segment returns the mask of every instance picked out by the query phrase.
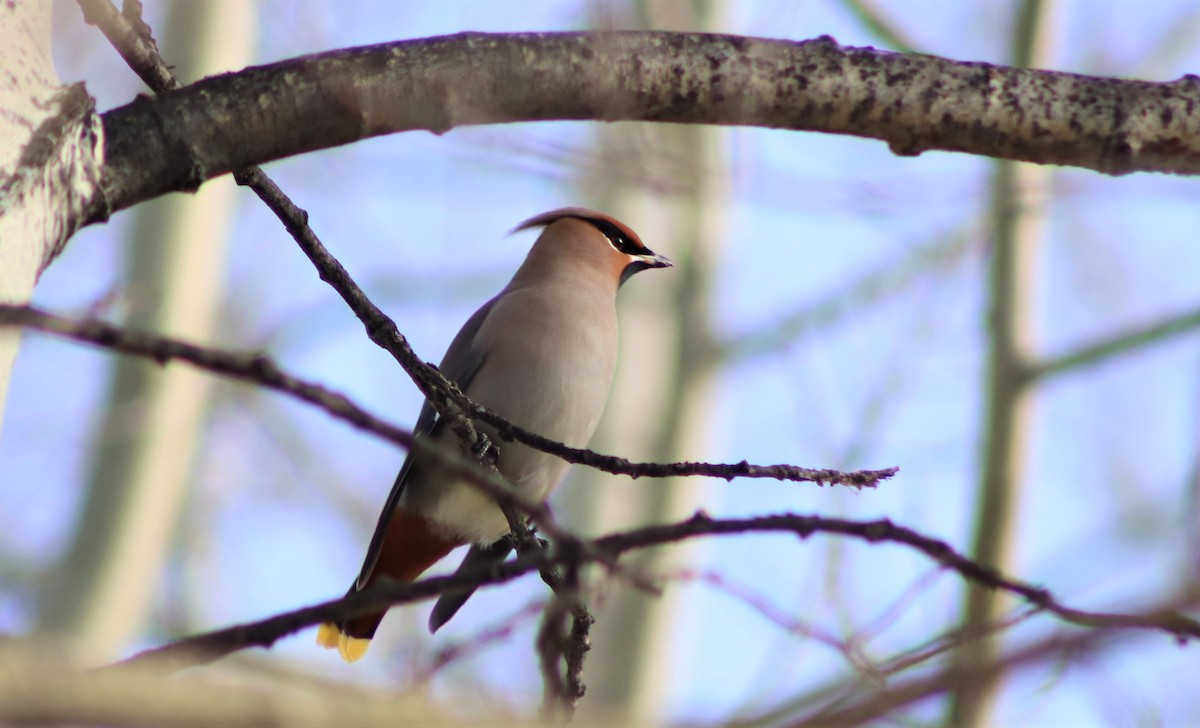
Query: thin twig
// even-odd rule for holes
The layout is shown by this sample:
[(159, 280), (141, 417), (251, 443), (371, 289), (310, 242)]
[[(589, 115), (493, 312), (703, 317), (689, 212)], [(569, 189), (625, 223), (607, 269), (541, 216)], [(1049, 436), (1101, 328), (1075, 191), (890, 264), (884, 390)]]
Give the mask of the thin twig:
[[(393, 426), (367, 413), (342, 396), (333, 393), (321, 386), (284, 373), (265, 354), (248, 354), (195, 345), (145, 332), (136, 332), (95, 319), (70, 319), (31, 307), (0, 304), (0, 325), (18, 325), (164, 363), (172, 359), (184, 361), (202, 369), (283, 392), (326, 410), (329, 414), (405, 447), (416, 447), (409, 432)], [(898, 468), (854, 471), (816, 470), (788, 465), (719, 464), (692, 462), (676, 463), (639, 463), (564, 446), (539, 437), (551, 447), (542, 448), (551, 453), (558, 448), (580, 456), (568, 461), (595, 466), (608, 472), (636, 477), (701, 476), (731, 480), (738, 477), (836, 483), (866, 487), (897, 474)], [(518, 508), (536, 520), (546, 535), (557, 538), (561, 533), (548, 531), (545, 524), (553, 521), (545, 505), (522, 499)], [(517, 503), (511, 496), (503, 496), (507, 500)], [(461, 459), (455, 468), (464, 467)]]
[(195, 345), (166, 337), (136, 331), (93, 319), (71, 319), (51, 314), (31, 307), (0, 304), (0, 325), (18, 325), (131, 355), (149, 358), (163, 365), (172, 360), (184, 361), (201, 369), (291, 395), (324, 411), (334, 417), (397, 445), (419, 452), (450, 472), (464, 478), (503, 505), (510, 505), (536, 522), (548, 535), (569, 540), (575, 538), (556, 524), (545, 503), (524, 497), (494, 471), (450, 448), (443, 447), (425, 438), (416, 438), (410, 431), (392, 424), (369, 413), (341, 394), (283, 371), (266, 354), (248, 354)]
[[(306, 223), (308, 214), (296, 205), (272, 182), (256, 169), (235, 174), (238, 183), (249, 185), (278, 217), (316, 268), (321, 278), (335, 289), (363, 324), (371, 340), (391, 354), (438, 411), (453, 422), (459, 421), (463, 414), (492, 426), (503, 441), (517, 441), (575, 464), (586, 465), (606, 472), (634, 477), (672, 477), (701, 475), (731, 480), (736, 477), (763, 478), (855, 487), (875, 487), (879, 481), (893, 477), (899, 468), (846, 472), (828, 469), (812, 469), (783, 464), (753, 465), (746, 462), (726, 464), (688, 462), (670, 463), (635, 463), (623, 458), (605, 455), (586, 449), (570, 447), (514, 425), (502, 417), (473, 402), (435, 368), (419, 358), (391, 319), (370, 300), (341, 264), (329, 252)], [(474, 431), (458, 430), (459, 436), (474, 440)]]
[[(578, 703), (586, 691), (582, 678), (583, 661), (590, 648), (589, 638), (590, 628), (595, 621), (581, 595), (578, 565), (598, 553), (609, 568), (629, 577), (636, 586), (657, 595), (661, 590), (646, 578), (617, 565), (616, 556), (577, 539), (567, 541), (559, 539), (555, 543), (556, 551), (562, 555), (565, 568), (561, 570), (554, 563), (539, 567), (541, 578), (554, 592), (555, 598), (546, 605), (537, 640), (540, 669), (545, 687), (543, 710), (546, 718), (551, 719), (561, 712), (567, 722), (573, 717)], [(529, 529), (523, 516), (512, 508), (504, 508), (504, 512), (516, 541), (518, 554), (542, 552), (546, 547)], [(568, 613), (573, 618), (569, 635), (564, 624)], [(560, 661), (564, 663), (565, 671), (559, 668)]]
[(762, 532), (792, 532), (804, 538), (816, 533), (831, 533), (858, 538), (874, 543), (883, 542), (902, 544), (915, 549), (978, 585), (1015, 594), (1034, 606), (1054, 614), (1064, 621), (1081, 626), (1097, 628), (1142, 628), (1163, 631), (1179, 638), (1200, 638), (1200, 622), (1177, 612), (1164, 612), (1151, 615), (1090, 612), (1067, 607), (1056, 600), (1048, 590), (1006, 576), (996, 570), (962, 555), (947, 543), (885, 519), (867, 522), (790, 514), (719, 520), (698, 514), (688, 521), (637, 529), (599, 539), (594, 543), (600, 548), (621, 552), (654, 544), (679, 541), (691, 537), (735, 533)]
[(1077, 626), (1101, 629), (1132, 629), (1164, 632), (1182, 641), (1200, 637), (1200, 622), (1172, 609), (1156, 610), (1140, 614), (1090, 612), (1064, 606), (1049, 591), (1006, 576), (969, 559), (944, 542), (886, 520), (860, 521), (788, 514), (718, 520), (699, 515), (684, 521), (627, 531), (588, 541), (583, 550), (539, 549), (520, 554), (515, 559), (468, 572), (407, 583), (381, 583), (365, 591), (257, 621), (191, 637), (132, 657), (125, 664), (153, 662), (167, 672), (210, 661), (250, 645), (267, 647), (285, 635), (322, 622), (339, 620), (429, 598), (447, 591), (503, 583), (543, 567), (577, 567), (600, 559), (600, 553), (615, 558), (626, 552), (698, 537), (756, 533), (788, 533), (804, 538), (820, 533), (856, 538), (872, 543), (890, 543), (914, 549), (976, 584), (1013, 593), (1040, 610)]

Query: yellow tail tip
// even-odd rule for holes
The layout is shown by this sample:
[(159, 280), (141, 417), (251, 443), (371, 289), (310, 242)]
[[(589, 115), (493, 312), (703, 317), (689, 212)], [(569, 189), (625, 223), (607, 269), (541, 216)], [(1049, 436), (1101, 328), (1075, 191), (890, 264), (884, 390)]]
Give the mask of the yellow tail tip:
[(316, 643), (320, 646), (328, 649), (337, 648), (338, 646), (340, 632), (337, 626), (331, 623), (323, 623), (319, 625), (316, 637)]
[(370, 639), (352, 637), (341, 632), (337, 626), (331, 623), (322, 623), (318, 628), (316, 641), (319, 646), (329, 649), (336, 648), (345, 662), (355, 662), (364, 656), (370, 644)]
[(338, 645), (338, 651), (342, 658), (347, 662), (355, 662), (364, 656), (370, 644), (370, 639), (357, 638), (344, 634), (339, 634)]

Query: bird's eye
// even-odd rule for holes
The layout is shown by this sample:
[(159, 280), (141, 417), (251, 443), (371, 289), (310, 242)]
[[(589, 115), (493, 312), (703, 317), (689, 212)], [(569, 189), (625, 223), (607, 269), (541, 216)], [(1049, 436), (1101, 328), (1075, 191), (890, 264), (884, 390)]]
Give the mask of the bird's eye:
[(594, 218), (589, 218), (589, 221), (594, 225), (607, 237), (614, 248), (623, 253), (631, 255), (636, 255), (642, 253), (643, 247), (634, 242), (616, 225), (606, 220)]

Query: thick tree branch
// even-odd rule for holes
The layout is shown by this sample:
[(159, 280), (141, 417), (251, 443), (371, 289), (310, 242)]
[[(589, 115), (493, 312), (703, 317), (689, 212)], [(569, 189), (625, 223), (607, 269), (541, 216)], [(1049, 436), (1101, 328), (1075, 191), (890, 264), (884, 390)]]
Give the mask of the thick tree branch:
[(103, 178), (104, 199), (96, 199), (87, 221), (170, 191), (191, 190), (209, 178), (271, 160), (388, 133), (422, 129), (441, 134), (458, 126), (542, 120), (631, 120), (759, 126), (854, 135), (885, 140), (896, 154), (913, 155), (937, 148), (1040, 163), (1078, 166), (1112, 174), (1145, 171), (1200, 174), (1200, 78), (1190, 75), (1169, 84), (1093, 77), (840, 46), (829, 37), (797, 42), (718, 35), (651, 32), (494, 34), (469, 33), (336, 51), (214, 77), (153, 99), (143, 98), (104, 114), (108, 161)]

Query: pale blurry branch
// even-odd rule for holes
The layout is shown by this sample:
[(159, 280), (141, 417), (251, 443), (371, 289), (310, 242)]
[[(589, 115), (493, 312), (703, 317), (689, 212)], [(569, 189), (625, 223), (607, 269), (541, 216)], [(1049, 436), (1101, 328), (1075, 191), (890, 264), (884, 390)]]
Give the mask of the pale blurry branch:
[(1069, 636), (1059, 635), (977, 666), (956, 666), (931, 676), (911, 679), (877, 692), (863, 691), (832, 708), (797, 717), (794, 725), (811, 726), (841, 726), (869, 724), (884, 717), (897, 718), (901, 709), (912, 704), (955, 689), (962, 689), (983, 682), (992, 682), (1017, 669), (1034, 667), (1050, 661), (1071, 664), (1084, 655), (1105, 650), (1119, 639), (1117, 634), (1109, 631), (1088, 631)]
[[(1051, 662), (1067, 666), (1080, 664), (1079, 657), (1106, 651), (1125, 643), (1137, 633), (1104, 628), (1077, 632), (1063, 631), (995, 658), (986, 663), (969, 668), (954, 662), (935, 674), (912, 678), (880, 690), (860, 689), (848, 694), (846, 698), (834, 705), (815, 711), (798, 710), (786, 718), (787, 724), (807, 726), (838, 726), (872, 724), (883, 718), (893, 722), (903, 722), (903, 717), (896, 711), (920, 701), (974, 684), (993, 681), (1016, 670), (1033, 668)], [(1166, 600), (1140, 614), (1127, 615), (1130, 620), (1154, 622), (1163, 614), (1176, 614), (1197, 608), (1195, 596)], [(781, 725), (782, 721), (772, 721), (772, 725)]]
[(715, 345), (714, 362), (725, 364), (752, 359), (775, 351), (793, 342), (796, 337), (840, 323), (850, 316), (858, 316), (871, 307), (881, 305), (928, 277), (932, 271), (958, 263), (969, 249), (972, 236), (968, 231), (960, 230), (951, 233), (942, 240), (918, 246), (899, 257), (869, 270), (843, 285), (822, 300), (802, 305), (794, 311), (753, 329), (733, 336)]
[(732, 581), (718, 571), (697, 571), (686, 569), (669, 574), (666, 578), (672, 582), (700, 583), (750, 608), (760, 616), (791, 635), (822, 644), (847, 656), (852, 662), (859, 663), (859, 656), (851, 654), (854, 648), (850, 641), (842, 639), (831, 633), (802, 622), (786, 609), (774, 603), (764, 594), (757, 592), (746, 586)]
[(913, 647), (905, 649), (889, 658), (871, 661), (868, 670), (860, 670), (848, 676), (840, 676), (814, 689), (804, 692), (765, 712), (756, 712), (735, 724), (744, 728), (751, 726), (774, 726), (794, 724), (800, 715), (807, 715), (844, 705), (848, 700), (861, 699), (864, 692), (880, 690), (894, 676), (920, 666), (961, 646), (974, 639), (1004, 631), (1028, 619), (1040, 611), (1035, 607), (1026, 607), (1017, 613), (978, 631), (969, 633), (958, 627), (939, 634)]
[[(366, 689), (340, 681), (308, 679), (293, 675), (253, 673), (256, 679), (234, 679), (222, 674), (189, 675), (187, 680), (171, 680), (152, 668), (142, 669), (87, 671), (62, 659), (52, 649), (36, 646), (6, 645), (0, 656), (0, 724), (7, 726), (109, 726), (171, 728), (330, 726), (479, 725), (478, 719), (456, 717), (435, 706), (428, 695)], [(513, 717), (489, 714), (488, 719), (508, 726), (529, 725)]]
[(885, 13), (873, 0), (842, 0), (842, 4), (869, 33), (875, 36), (892, 50), (905, 53), (917, 53), (917, 47), (907, 36)]
[(461, 641), (450, 641), (439, 645), (428, 660), (428, 664), (419, 669), (418, 683), (428, 682), (434, 675), (449, 665), (494, 643), (512, 636), (519, 625), (541, 614), (545, 608), (545, 599), (536, 599), (498, 623), (483, 629), (472, 636)]
[(1183, 334), (1191, 333), (1200, 327), (1200, 309), (1115, 335), (1109, 338), (1080, 347), (1074, 351), (1030, 365), (1026, 376), (1031, 380), (1044, 379), (1080, 368), (1101, 363), (1114, 356), (1141, 349), (1149, 345), (1159, 343)]
[(381, 583), (365, 591), (265, 619), (191, 637), (132, 657), (117, 667), (151, 664), (165, 672), (212, 661), (222, 656), (249, 646), (267, 647), (283, 636), (326, 621), (335, 621), (425, 599), (447, 591), (506, 582), (532, 571), (558, 567), (570, 569), (597, 561), (614, 560), (626, 552), (701, 537), (763, 533), (792, 533), (804, 539), (816, 534), (838, 535), (874, 543), (890, 543), (915, 550), (975, 584), (1015, 594), (1036, 608), (1071, 624), (1097, 629), (1125, 629), (1162, 631), (1180, 640), (1200, 638), (1200, 623), (1180, 612), (1167, 609), (1138, 614), (1107, 613), (1078, 610), (1061, 604), (1048, 590), (1007, 577), (958, 553), (949, 544), (887, 520), (861, 521), (789, 514), (718, 520), (699, 514), (685, 521), (635, 529), (583, 542), (581, 546), (538, 548), (519, 554), (515, 559), (448, 576), (434, 577), (410, 583)]
[(628, 31), (608, 33), (461, 34), (329, 52), (208, 78), (158, 98), (143, 98), (103, 114), (106, 150), (102, 181), (84, 222), (94, 224), (115, 211), (167, 192), (193, 189), (207, 179), (255, 164), (388, 133), (421, 129), (442, 133), (459, 126), (541, 120), (627, 120), (755, 126), (845, 134), (885, 140), (896, 154), (914, 155), (936, 148), (1048, 164), (1079, 166), (1115, 175), (1144, 170), (1196, 175), (1200, 170), (1200, 119), (1187, 110), (1200, 102), (1200, 78), (1188, 77), (1169, 83), (1090, 77), (840, 46), (828, 36), (799, 43), (724, 35)]
[[(1050, 194), (1049, 169), (1002, 160), (995, 163), (991, 182), (989, 220), (993, 229), (986, 281), (987, 378), (977, 494), (974, 505), (971, 556), (978, 561), (1003, 571), (1013, 567), (1033, 403), (1032, 381), (1025, 375), (1034, 361), (1035, 287)], [(1046, 57), (1052, 22), (1049, 0), (1023, 0), (1015, 7), (1010, 42), (1010, 56), (1015, 67), (1040, 66)], [(951, 691), (945, 724), (957, 728), (987, 726), (999, 686), (998, 680), (981, 679), (962, 683)], [(997, 621), (1005, 608), (998, 592), (969, 586), (966, 591), (963, 610), (963, 628), (971, 632)], [(1000, 650), (997, 638), (987, 636), (964, 645), (955, 658), (962, 670), (972, 671), (992, 663)]]

